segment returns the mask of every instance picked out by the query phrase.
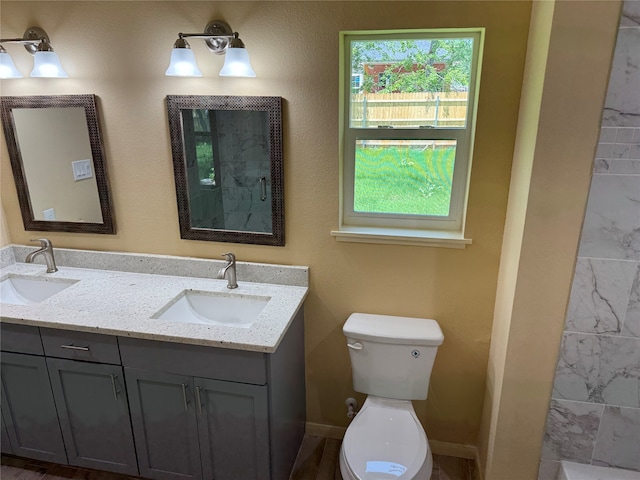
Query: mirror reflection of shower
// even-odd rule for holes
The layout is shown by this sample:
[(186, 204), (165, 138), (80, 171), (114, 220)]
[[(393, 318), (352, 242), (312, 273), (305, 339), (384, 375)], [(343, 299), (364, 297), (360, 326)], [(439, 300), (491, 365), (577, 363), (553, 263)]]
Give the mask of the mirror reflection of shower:
[(284, 195), (282, 98), (274, 96), (234, 96), (168, 95), (166, 99), (173, 162), (180, 235), (182, 239), (281, 246), (285, 245), (284, 212)]
[(267, 111), (233, 111), (198, 109), (187, 109), (181, 111), (184, 131), (184, 142), (191, 227), (272, 233), (271, 203), (269, 183), (270, 175), (270, 149)]

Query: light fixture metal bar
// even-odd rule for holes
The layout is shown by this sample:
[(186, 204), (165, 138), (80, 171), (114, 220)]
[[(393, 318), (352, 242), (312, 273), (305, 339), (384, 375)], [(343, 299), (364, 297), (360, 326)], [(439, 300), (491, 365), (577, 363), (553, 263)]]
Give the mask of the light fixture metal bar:
[(178, 35), (180, 39), (191, 38), (203, 39), (208, 48), (214, 53), (220, 55), (225, 53), (229, 44), (234, 38), (238, 38), (238, 33), (232, 30), (228, 23), (220, 20), (214, 20), (206, 26), (203, 33), (179, 33)]
[(220, 55), (225, 53), (230, 42), (239, 35), (236, 33), (230, 35), (224, 34), (217, 34), (197, 33), (191, 34), (179, 33), (179, 38), (184, 39), (188, 38), (203, 39), (209, 50), (216, 54)]
[(0, 43), (34, 43), (34, 40), (27, 40), (23, 38), (9, 38), (7, 39), (0, 39)]
[(218, 38), (223, 38), (230, 39), (235, 37), (233, 36), (238, 34), (224, 35), (214, 35), (203, 33), (180, 33), (178, 34), (179, 38), (197, 38), (201, 39)]
[(43, 29), (39, 27), (29, 27), (25, 32), (22, 38), (16, 38), (0, 39), (0, 44), (5, 43), (17, 43), (22, 44), (29, 53), (34, 54), (38, 51), (38, 46), (44, 43), (49, 44), (49, 37)]

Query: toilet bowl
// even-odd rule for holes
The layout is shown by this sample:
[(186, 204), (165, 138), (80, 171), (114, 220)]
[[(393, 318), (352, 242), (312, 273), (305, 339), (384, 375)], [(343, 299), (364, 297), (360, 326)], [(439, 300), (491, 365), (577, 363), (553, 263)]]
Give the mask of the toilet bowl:
[(433, 465), (426, 435), (414, 411), (411, 401), (388, 399), (369, 396), (348, 429), (343, 440), (339, 459), (341, 471), (344, 480), (374, 480), (391, 479), (406, 480), (429, 480)]
[(429, 480), (433, 466), (432, 457), (425, 432), (414, 411), (412, 400), (423, 400), (427, 398), (430, 377), (438, 346), (443, 342), (444, 337), (437, 322), (430, 319), (413, 318), (354, 313), (344, 324), (343, 331), (347, 339), (352, 369), (354, 390), (368, 395), (363, 406), (347, 429), (341, 446), (339, 462), (343, 480)]

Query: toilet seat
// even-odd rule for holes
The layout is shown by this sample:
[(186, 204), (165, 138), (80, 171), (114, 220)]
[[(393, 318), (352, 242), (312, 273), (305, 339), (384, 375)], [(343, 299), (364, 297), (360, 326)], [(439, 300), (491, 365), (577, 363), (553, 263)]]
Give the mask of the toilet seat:
[(388, 480), (429, 479), (432, 467), (432, 461), (425, 433), (415, 414), (411, 401), (386, 399), (369, 396), (362, 408), (346, 431), (341, 450), (341, 466), (347, 470), (342, 476), (355, 480)]

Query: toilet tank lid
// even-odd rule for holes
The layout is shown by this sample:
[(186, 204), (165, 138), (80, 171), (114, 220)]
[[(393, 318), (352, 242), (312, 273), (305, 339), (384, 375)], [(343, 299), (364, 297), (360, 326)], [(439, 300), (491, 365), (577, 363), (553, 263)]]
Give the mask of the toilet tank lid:
[(347, 337), (381, 343), (391, 343), (407, 345), (426, 345), (437, 346), (443, 343), (444, 338), (441, 328), (435, 320), (429, 319), (381, 315), (358, 313), (352, 313), (343, 326), (343, 332)]

